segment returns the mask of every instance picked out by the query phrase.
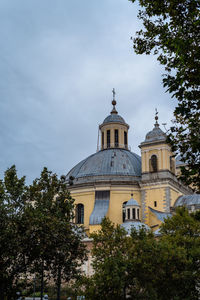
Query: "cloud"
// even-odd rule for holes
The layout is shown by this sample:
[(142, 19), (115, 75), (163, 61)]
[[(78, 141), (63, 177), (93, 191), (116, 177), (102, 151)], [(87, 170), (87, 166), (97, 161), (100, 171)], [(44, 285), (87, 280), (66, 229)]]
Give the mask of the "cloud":
[(12, 164), (16, 164), (20, 175), (27, 175), (28, 182), (38, 176), (43, 166), (47, 167), (60, 175), (65, 174), (77, 163), (82, 159), (96, 151), (98, 130), (98, 126), (110, 112), (111, 108), (112, 88), (116, 88), (117, 110), (131, 126), (129, 133), (129, 141), (133, 151), (139, 153), (138, 144), (143, 141), (146, 133), (153, 128), (155, 106), (159, 111), (160, 124), (167, 121), (168, 125), (172, 116), (174, 104), (169, 95), (165, 93), (161, 83), (162, 70), (153, 56), (138, 56), (134, 54), (130, 38), (140, 25), (136, 17), (137, 7), (127, 1), (121, 0), (84, 1), (80, 0), (69, 1), (63, 0), (56, 2), (52, 0), (23, 0), (17, 1), (5, 0), (0, 2), (0, 33), (1, 37), (0, 64), (1, 79), (0, 84), (0, 140), (1, 144), (0, 169), (0, 175)]

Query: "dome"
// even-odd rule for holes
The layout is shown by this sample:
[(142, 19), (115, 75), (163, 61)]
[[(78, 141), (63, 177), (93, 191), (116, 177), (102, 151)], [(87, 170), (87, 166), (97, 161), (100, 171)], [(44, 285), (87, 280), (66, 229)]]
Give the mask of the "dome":
[(113, 108), (109, 116), (106, 117), (103, 122), (102, 125), (104, 125), (108, 123), (119, 123), (127, 125), (125, 122), (125, 120), (119, 115), (118, 114), (118, 113), (115, 107), (117, 102), (116, 103), (115, 96), (115, 91), (113, 88), (113, 100), (112, 102)]
[(154, 234), (156, 237), (161, 236), (160, 228), (158, 228), (158, 229), (154, 231)]
[(162, 222), (163, 222), (168, 218), (172, 217), (172, 214), (168, 212), (164, 212), (156, 210), (150, 207), (149, 208), (150, 210), (157, 218), (159, 220)]
[(136, 231), (138, 231), (143, 228), (146, 230), (150, 230), (149, 226), (148, 226), (145, 224), (141, 222), (137, 221), (127, 221), (129, 222), (125, 222), (120, 226), (123, 227), (129, 235), (130, 235), (132, 229), (136, 229)]
[(195, 194), (191, 195), (185, 195), (178, 197), (174, 205), (174, 207), (183, 206), (184, 206), (188, 207), (193, 205), (196, 206), (200, 207), (200, 194)]
[(104, 125), (107, 123), (117, 122), (118, 123), (126, 124), (125, 121), (120, 115), (116, 114), (111, 114), (105, 118), (103, 122)]
[(181, 160), (181, 155), (178, 155), (176, 158), (176, 165), (177, 167), (186, 165), (186, 163)]
[(132, 181), (134, 177), (135, 178), (140, 179), (141, 175), (141, 158), (136, 154), (124, 149), (107, 149), (98, 152), (88, 157), (75, 166), (67, 175), (66, 179), (68, 180), (71, 175), (75, 179), (73, 183), (81, 183), (90, 181), (103, 180), (115, 180), (113, 179), (119, 180), (119, 175), (121, 180), (128, 180), (126, 176), (130, 176)]
[(155, 126), (152, 131), (148, 132), (146, 135), (145, 142), (161, 141), (163, 140), (164, 142), (166, 139), (166, 135), (160, 128), (158, 124), (155, 124)]
[(125, 207), (126, 206), (140, 206), (136, 200), (132, 198), (126, 203)]

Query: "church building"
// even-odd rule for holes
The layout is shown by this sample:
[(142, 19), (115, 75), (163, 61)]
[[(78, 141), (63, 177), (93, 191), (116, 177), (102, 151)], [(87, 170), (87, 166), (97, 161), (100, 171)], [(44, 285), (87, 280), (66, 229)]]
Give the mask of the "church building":
[(131, 152), (128, 143), (128, 138), (129, 126), (116, 110), (115, 92), (113, 91), (112, 111), (103, 121), (99, 128), (101, 135), (101, 142), (100, 149), (96, 152), (77, 164), (67, 175), (66, 177), (72, 197), (75, 199), (75, 222), (78, 224), (83, 224), (88, 235), (93, 232), (99, 230), (102, 219), (106, 216), (116, 224), (121, 224), (128, 231), (133, 227), (137, 228), (144, 226), (156, 231), (167, 216), (170, 216), (174, 206), (181, 201), (182, 197), (188, 197), (188, 201), (195, 197), (191, 189), (183, 185), (176, 177), (177, 168), (176, 161), (171, 150), (170, 146), (166, 141), (166, 135), (159, 126), (158, 119), (158, 115), (156, 112), (154, 128), (146, 134), (144, 141), (139, 145), (141, 152), (141, 156)]

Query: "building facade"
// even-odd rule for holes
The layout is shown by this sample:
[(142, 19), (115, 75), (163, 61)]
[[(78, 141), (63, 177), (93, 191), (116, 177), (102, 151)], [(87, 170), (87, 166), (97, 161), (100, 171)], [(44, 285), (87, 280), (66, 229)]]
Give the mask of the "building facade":
[(111, 114), (107, 116), (99, 127), (101, 134), (101, 143), (99, 151), (91, 155), (79, 163), (67, 174), (66, 179), (69, 184), (69, 190), (72, 196), (75, 200), (76, 211), (75, 212), (75, 222), (78, 224), (83, 224), (88, 235), (93, 232), (99, 229), (102, 219), (106, 216), (116, 224), (122, 224), (128, 230), (131, 225), (137, 227), (143, 224), (157, 231), (164, 218), (168, 216), (177, 199), (184, 195), (192, 195), (192, 190), (181, 183), (176, 176), (176, 161), (170, 147), (166, 141), (166, 135), (160, 128), (158, 122), (158, 117), (156, 112), (154, 128), (146, 134), (145, 140), (139, 145), (141, 152), (141, 156), (131, 152), (128, 143), (128, 136), (129, 126), (116, 110), (116, 101), (113, 93), (112, 109)]

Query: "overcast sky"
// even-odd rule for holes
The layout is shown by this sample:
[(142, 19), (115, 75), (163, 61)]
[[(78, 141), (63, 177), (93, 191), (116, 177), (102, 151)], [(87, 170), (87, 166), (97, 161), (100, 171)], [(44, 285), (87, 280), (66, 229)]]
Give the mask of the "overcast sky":
[(162, 87), (162, 68), (153, 56), (138, 56), (134, 53), (130, 38), (141, 25), (137, 19), (137, 13), (138, 7), (127, 0), (58, 0), (0, 0), (0, 134), (0, 174), (1, 178), (7, 168), (15, 164), (20, 176), (26, 175), (28, 184), (39, 175), (44, 165), (59, 175), (66, 174), (77, 163), (96, 151), (98, 131), (98, 126), (111, 111), (112, 89), (116, 90), (117, 109), (120, 114), (130, 126), (129, 133), (129, 143), (133, 152), (140, 153), (138, 146), (145, 138), (145, 134), (153, 128), (155, 108), (159, 110), (159, 124), (166, 123), (168, 128), (173, 117), (174, 102)]

